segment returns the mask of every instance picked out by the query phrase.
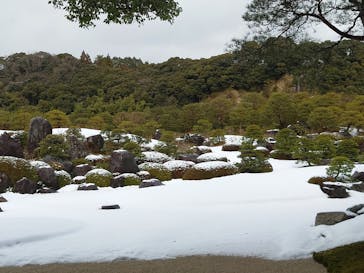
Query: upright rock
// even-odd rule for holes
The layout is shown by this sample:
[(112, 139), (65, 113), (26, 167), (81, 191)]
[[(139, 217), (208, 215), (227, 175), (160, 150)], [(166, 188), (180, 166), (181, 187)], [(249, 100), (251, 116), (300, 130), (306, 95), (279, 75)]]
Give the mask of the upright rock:
[(133, 154), (125, 150), (116, 150), (111, 154), (110, 165), (110, 171), (114, 173), (116, 172), (121, 173), (137, 173), (139, 170), (138, 166), (137, 166), (135, 158)]
[(45, 119), (41, 117), (36, 117), (31, 120), (30, 125), (28, 140), (28, 149), (31, 154), (39, 145), (39, 142), (44, 139), (47, 135), (52, 134), (52, 127), (50, 123)]
[(4, 173), (0, 172), (0, 193), (4, 193), (11, 184), (9, 177)]
[(87, 149), (93, 153), (99, 153), (101, 149), (102, 149), (104, 145), (104, 141), (103, 137), (99, 134), (97, 135), (91, 136), (86, 139)]
[(34, 182), (24, 177), (15, 183), (13, 191), (17, 193), (24, 194), (33, 194), (36, 192), (37, 188), (37, 184)]
[(22, 158), (24, 157), (22, 144), (21, 143), (19, 139), (11, 137), (11, 135), (7, 133), (5, 133), (0, 136), (0, 156), (12, 156)]
[(42, 167), (37, 170), (40, 180), (48, 187), (54, 190), (55, 190), (59, 189), (59, 185), (54, 169), (50, 167)]

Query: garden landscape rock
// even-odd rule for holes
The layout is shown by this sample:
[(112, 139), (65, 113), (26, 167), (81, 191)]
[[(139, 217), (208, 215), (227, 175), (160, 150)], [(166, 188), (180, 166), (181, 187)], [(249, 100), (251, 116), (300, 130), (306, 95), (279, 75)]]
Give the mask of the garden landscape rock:
[(346, 198), (350, 196), (348, 192), (347, 191), (346, 187), (342, 186), (335, 185), (324, 183), (320, 185), (320, 187), (321, 191), (327, 194), (329, 198)]
[(94, 184), (88, 183), (84, 183), (86, 184), (82, 184), (78, 186), (77, 190), (80, 191), (91, 191), (98, 190), (98, 187)]
[(164, 184), (158, 179), (153, 178), (155, 179), (144, 180), (140, 183), (139, 188), (144, 188), (156, 186), (160, 186)]
[(33, 118), (30, 122), (30, 126), (28, 138), (28, 149), (31, 154), (39, 145), (39, 142), (45, 138), (48, 135), (52, 134), (52, 127), (50, 123), (45, 119), (41, 117), (35, 117), (37, 118)]
[(86, 173), (90, 171), (91, 169), (92, 171), (92, 167), (88, 164), (83, 164), (75, 166), (73, 170), (74, 176), (82, 176), (86, 175)]
[(357, 172), (357, 171), (352, 175), (352, 179), (355, 181), (356, 180), (364, 182), (364, 172)]
[(351, 212), (359, 215), (364, 214), (364, 204), (359, 204), (354, 206), (353, 206), (347, 209), (347, 211), (350, 211)]
[(120, 175), (115, 176), (111, 179), (110, 186), (113, 188), (123, 187), (124, 185), (124, 176), (120, 174)]
[(357, 191), (360, 192), (364, 192), (364, 184), (363, 182), (361, 183), (356, 183), (352, 185), (351, 190)]
[(104, 141), (103, 137), (99, 134), (97, 135), (91, 136), (86, 139), (87, 147), (91, 152), (96, 153), (100, 152), (104, 145)]
[(36, 192), (37, 188), (37, 184), (34, 182), (25, 177), (23, 177), (23, 178), (16, 182), (13, 189), (14, 192), (22, 194), (33, 194)]
[(8, 202), (7, 199), (2, 196), (0, 196), (0, 203), (3, 203)]
[(24, 150), (21, 143), (19, 139), (13, 138), (10, 134), (6, 133), (5, 133), (0, 136), (0, 156), (12, 156), (22, 158), (24, 157)]
[(197, 159), (199, 156), (199, 154), (195, 153), (191, 153), (193, 154), (181, 154), (177, 156), (177, 160), (190, 161), (196, 163), (197, 163)]
[(4, 193), (11, 184), (10, 185), (10, 180), (8, 176), (4, 173), (0, 172), (0, 193)]
[(348, 213), (342, 212), (321, 212), (316, 215), (315, 224), (315, 226), (322, 225), (334, 225), (338, 223), (342, 222), (346, 220), (354, 218), (355, 217), (347, 214)]
[(120, 206), (117, 204), (113, 205), (104, 205), (100, 208), (103, 210), (111, 210), (120, 209)]
[(59, 189), (59, 185), (54, 169), (50, 167), (39, 167), (37, 171), (40, 179), (43, 183), (46, 186), (50, 188), (55, 190)]
[(136, 173), (140, 170), (139, 169), (136, 163), (134, 155), (128, 151), (124, 150), (116, 150), (112, 152), (110, 162), (110, 171), (114, 173), (116, 172), (121, 173)]

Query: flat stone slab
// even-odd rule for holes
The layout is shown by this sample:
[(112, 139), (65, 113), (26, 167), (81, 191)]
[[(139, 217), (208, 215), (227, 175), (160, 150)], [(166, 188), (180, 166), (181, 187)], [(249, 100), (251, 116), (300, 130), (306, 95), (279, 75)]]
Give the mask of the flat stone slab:
[(105, 205), (100, 208), (103, 210), (107, 210), (120, 209), (120, 206), (117, 204), (113, 205)]
[(348, 213), (342, 212), (321, 212), (316, 215), (315, 224), (315, 226), (322, 225), (334, 225), (336, 224), (352, 218), (354, 218), (355, 217), (347, 214)]

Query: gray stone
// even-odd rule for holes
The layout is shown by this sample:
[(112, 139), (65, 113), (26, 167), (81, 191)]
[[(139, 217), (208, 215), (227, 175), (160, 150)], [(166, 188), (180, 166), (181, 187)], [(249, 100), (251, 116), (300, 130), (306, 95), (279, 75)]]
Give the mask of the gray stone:
[(87, 172), (88, 172), (93, 169), (92, 168), (89, 164), (83, 164), (75, 166), (73, 170), (74, 176), (85, 176)]
[(241, 146), (242, 145), (234, 144), (226, 144), (222, 146), (222, 150), (225, 151), (239, 151)]
[(44, 184), (46, 186), (52, 189), (56, 189), (55, 190), (59, 189), (59, 184), (53, 168), (49, 167), (42, 167), (37, 170), (40, 179)]
[(0, 206), (0, 212), (4, 212), (3, 211)]
[(77, 190), (80, 191), (89, 191), (98, 190), (98, 187), (94, 184), (83, 184), (79, 185), (79, 186)]
[(43, 194), (47, 194), (56, 193), (57, 191), (53, 189), (45, 187), (39, 189), (38, 188), (37, 193)]
[(123, 187), (124, 186), (124, 182), (125, 178), (121, 175), (118, 175), (116, 176), (111, 179), (110, 186), (113, 188)]
[(0, 203), (3, 203), (8, 202), (7, 199), (2, 196), (0, 196)]
[(24, 151), (21, 143), (19, 139), (11, 137), (11, 135), (7, 133), (5, 133), (0, 136), (0, 156), (11, 156), (21, 158), (25, 157), (24, 156)]
[(133, 154), (125, 150), (117, 150), (112, 152), (110, 162), (110, 170), (111, 172), (126, 173), (137, 173), (139, 170), (138, 166), (137, 166), (135, 158)]
[(2, 193), (6, 192), (7, 188), (11, 185), (9, 177), (4, 173), (1, 173), (0, 171), (0, 193)]
[(105, 205), (100, 208), (103, 210), (109, 210), (120, 209), (120, 206), (117, 204), (113, 205)]
[(39, 145), (39, 142), (44, 139), (47, 135), (52, 134), (52, 127), (50, 123), (45, 119), (41, 117), (35, 117), (37, 118), (33, 118), (30, 122), (30, 126), (28, 138), (28, 149), (31, 154)]
[(352, 179), (355, 181), (362, 181), (363, 183), (364, 179), (364, 172), (358, 172), (356, 170), (352, 176)]
[(36, 192), (37, 188), (37, 184), (34, 182), (25, 177), (23, 177), (23, 178), (17, 181), (14, 186), (13, 191), (17, 193), (24, 194), (33, 194)]
[(357, 213), (364, 208), (364, 204), (359, 204), (354, 206), (353, 206), (347, 209), (347, 211), (349, 211), (353, 213), (361, 215), (362, 214), (364, 214), (364, 212), (360, 213)]
[(146, 180), (151, 179), (151, 174), (147, 171), (140, 171), (136, 173), (140, 178), (142, 180)]
[(199, 155), (200, 154), (194, 153), (192, 154), (181, 154), (177, 156), (177, 160), (191, 161), (195, 163), (197, 163), (197, 159)]
[(349, 215), (344, 212), (321, 212), (316, 215), (315, 224), (315, 226), (322, 225), (334, 225), (338, 223), (342, 222), (349, 219), (354, 218), (354, 216)]
[(159, 180), (157, 179), (150, 179), (148, 180), (144, 180), (140, 183), (139, 188), (145, 188), (147, 187), (160, 186), (164, 184)]
[(360, 192), (364, 192), (364, 183), (359, 183), (357, 184), (353, 184), (353, 187), (352, 185), (351, 190), (357, 191)]
[(342, 186), (333, 185), (324, 183), (320, 186), (321, 191), (327, 194), (329, 198), (346, 198), (350, 196), (346, 189), (346, 187)]
[(93, 153), (98, 153), (102, 149), (104, 145), (104, 141), (103, 137), (99, 134), (97, 135), (91, 136), (86, 139), (87, 148)]

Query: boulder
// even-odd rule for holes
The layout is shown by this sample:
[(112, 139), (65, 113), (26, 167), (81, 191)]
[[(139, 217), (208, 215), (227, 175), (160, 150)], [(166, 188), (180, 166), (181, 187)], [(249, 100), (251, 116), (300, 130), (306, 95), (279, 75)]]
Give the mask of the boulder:
[(327, 194), (329, 198), (346, 198), (350, 196), (348, 192), (347, 191), (346, 187), (342, 186), (335, 185), (323, 183), (320, 186), (321, 191)]
[(316, 215), (315, 224), (315, 226), (322, 225), (334, 225), (341, 222), (355, 217), (347, 214), (348, 213), (342, 212), (321, 212)]
[(364, 179), (364, 172), (358, 172), (356, 170), (352, 176), (352, 179), (355, 181), (362, 181), (363, 183)]
[(197, 180), (210, 179), (210, 178), (226, 176), (235, 174), (238, 172), (238, 168), (232, 164), (222, 161), (211, 161), (213, 162), (209, 162), (199, 163), (193, 166), (193, 167), (186, 171), (183, 177), (184, 180)]
[(211, 153), (212, 151), (210, 147), (206, 146), (195, 146), (191, 148), (191, 150), (192, 152), (197, 154), (200, 155), (207, 153)]
[(92, 152), (94, 153), (98, 153), (102, 149), (104, 145), (104, 141), (103, 137), (99, 134), (97, 135), (91, 136), (86, 139), (87, 148)]
[(173, 160), (174, 161), (169, 161), (163, 164), (172, 174), (172, 178), (176, 179), (178, 178), (182, 178), (185, 172), (191, 168), (195, 165), (195, 163), (191, 161)]
[(177, 160), (190, 161), (196, 163), (197, 163), (197, 159), (199, 155), (200, 154), (194, 153), (190, 154), (181, 154), (177, 156)]
[(89, 191), (98, 190), (98, 187), (94, 184), (90, 183), (86, 184), (87, 183), (83, 184), (79, 185), (80, 186), (76, 189), (79, 191)]
[(139, 188), (143, 188), (155, 186), (160, 186), (164, 184), (158, 179), (153, 178), (155, 179), (144, 180), (140, 183)]
[(7, 199), (2, 196), (0, 196), (0, 203), (3, 203), (8, 202)]
[(357, 191), (360, 192), (364, 192), (364, 183), (360, 183), (356, 184), (353, 184), (351, 188), (351, 190)]
[(89, 164), (83, 164), (75, 166), (73, 170), (74, 176), (85, 176), (87, 172), (88, 172), (93, 169), (92, 168)]
[(21, 143), (19, 139), (13, 138), (12, 138), (10, 134), (6, 133), (5, 133), (0, 136), (0, 156), (12, 156), (22, 158), (24, 157), (24, 151)]
[(211, 152), (209, 153), (205, 153), (201, 155), (197, 158), (197, 162), (200, 163), (204, 162), (217, 161), (222, 161), (226, 162), (228, 161), (226, 157), (222, 155), (215, 153)]
[(124, 177), (122, 175), (118, 175), (116, 176), (111, 179), (110, 186), (113, 188), (123, 187), (124, 185)]
[(139, 165), (139, 168), (144, 171), (148, 171), (153, 178), (156, 178), (162, 181), (172, 180), (172, 174), (164, 165), (159, 163), (146, 162)]
[(198, 134), (187, 134), (183, 136), (184, 141), (188, 143), (191, 143), (198, 146), (202, 145), (204, 143), (205, 139), (202, 135)]
[(30, 122), (30, 126), (28, 138), (28, 149), (31, 154), (39, 145), (39, 142), (44, 139), (47, 135), (52, 134), (52, 127), (50, 123), (45, 119), (41, 117), (35, 117), (37, 118), (33, 118)]
[[(363, 208), (364, 208), (364, 204), (358, 204), (360, 205), (356, 205), (351, 207), (346, 210), (349, 211), (353, 213), (361, 215), (362, 214), (364, 214)], [(362, 210), (363, 212), (361, 212)]]
[(110, 162), (110, 172), (129, 173), (136, 173), (140, 170), (139, 169), (136, 163), (134, 155), (128, 151), (124, 150), (116, 150), (112, 152)]
[(40, 179), (46, 187), (48, 187), (55, 190), (59, 189), (59, 185), (54, 169), (50, 167), (42, 167), (37, 170)]
[(113, 205), (104, 205), (100, 208), (103, 210), (107, 210), (120, 209), (120, 206), (117, 204)]
[(241, 146), (242, 145), (236, 144), (226, 144), (222, 146), (222, 151), (239, 151)]
[(15, 183), (17, 181), (24, 177), (26, 177), (29, 179), (33, 181), (38, 181), (39, 179), (36, 168), (30, 164), (30, 162), (24, 159), (8, 156), (0, 156), (0, 173), (4, 173), (9, 179), (10, 183), (10, 187), (12, 187)]
[(151, 178), (152, 177), (150, 173), (147, 171), (140, 171), (136, 173), (140, 178), (140, 179), (145, 180), (147, 180)]
[(0, 193), (4, 193), (11, 184), (9, 177), (4, 173), (0, 172)]
[(147, 152), (142, 152), (144, 162), (161, 163), (161, 164), (171, 160), (173, 159), (166, 154), (154, 151), (145, 151)]
[(23, 177), (23, 178), (17, 181), (14, 186), (13, 191), (17, 193), (24, 194), (33, 194), (36, 192), (37, 188), (37, 184), (34, 182), (25, 177)]

